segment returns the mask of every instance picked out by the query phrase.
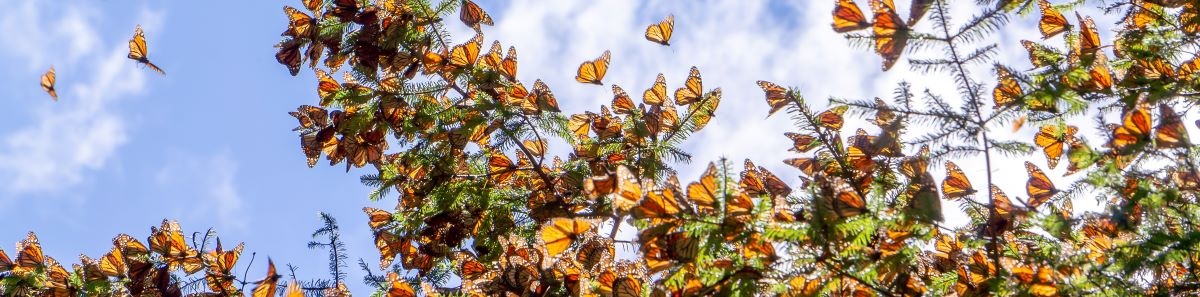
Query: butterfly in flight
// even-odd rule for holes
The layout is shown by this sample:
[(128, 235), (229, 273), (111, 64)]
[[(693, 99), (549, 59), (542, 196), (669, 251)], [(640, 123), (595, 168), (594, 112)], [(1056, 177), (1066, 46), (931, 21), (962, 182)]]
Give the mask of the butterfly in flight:
[(129, 42), (129, 51), (128, 58), (136, 61), (145, 65), (154, 71), (159, 73), (161, 75), (165, 75), (164, 71), (153, 63), (151, 63), (147, 56), (147, 46), (142, 28), (137, 24), (134, 35)]
[(668, 15), (664, 20), (656, 24), (653, 24), (647, 27), (645, 34), (645, 38), (650, 41), (661, 44), (665, 46), (670, 46), (669, 42), (673, 34), (674, 20), (673, 15)]
[(602, 80), (606, 74), (610, 59), (610, 51), (606, 50), (601, 56), (594, 60), (581, 63), (577, 71), (576, 79), (578, 82), (602, 85)]
[(57, 101), (58, 97), (55, 87), (56, 79), (56, 72), (52, 65), (47, 72), (41, 76), (41, 80), (40, 84), (44, 91), (48, 93), (52, 98), (53, 100)]

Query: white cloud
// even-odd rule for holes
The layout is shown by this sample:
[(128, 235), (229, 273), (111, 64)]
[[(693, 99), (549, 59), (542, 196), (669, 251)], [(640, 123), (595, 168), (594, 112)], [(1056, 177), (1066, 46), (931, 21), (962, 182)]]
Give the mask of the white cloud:
[[(41, 7), (39, 1), (0, 1), (0, 6), (16, 8), (0, 12), (0, 32), (6, 40), (22, 40), (0, 52), (0, 58), (29, 62), (24, 73), (35, 79), (51, 65), (55, 65), (58, 75), (59, 102), (52, 102), (42, 92), (24, 92), (35, 98), (17, 98), (31, 114), (31, 121), (0, 135), (0, 176), (6, 180), (4, 187), (8, 194), (63, 191), (86, 180), (89, 172), (102, 169), (128, 139), (126, 122), (115, 107), (119, 102), (146, 90), (146, 72), (126, 58), (127, 46), (123, 36), (100, 42), (95, 26), (98, 21), (90, 3), (74, 3), (59, 10)], [(161, 14), (143, 11), (137, 18), (155, 28), (161, 21)]]

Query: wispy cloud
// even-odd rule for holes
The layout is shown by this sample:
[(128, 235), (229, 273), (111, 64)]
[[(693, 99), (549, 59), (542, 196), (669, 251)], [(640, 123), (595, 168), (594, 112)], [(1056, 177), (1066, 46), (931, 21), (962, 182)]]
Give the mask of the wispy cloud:
[[(0, 135), (0, 175), (5, 181), (4, 189), (10, 196), (31, 193), (64, 191), (86, 180), (89, 173), (103, 168), (128, 139), (128, 125), (116, 107), (119, 102), (146, 90), (146, 74), (125, 57), (128, 50), (123, 36), (100, 41), (101, 34), (95, 30), (98, 21), (89, 2), (82, 2), (57, 10), (41, 7), (40, 1), (0, 1), (0, 6), (15, 8), (0, 11), (0, 33), (7, 40), (21, 40), (0, 51), (0, 57), (17, 64), (27, 62), (26, 72), (32, 81), (53, 63), (58, 71), (60, 102), (52, 103), (40, 93), (30, 93), (36, 98), (16, 98), (25, 105), (12, 106), (31, 114), (30, 121)], [(138, 18), (152, 27), (161, 22), (161, 14), (144, 11)]]

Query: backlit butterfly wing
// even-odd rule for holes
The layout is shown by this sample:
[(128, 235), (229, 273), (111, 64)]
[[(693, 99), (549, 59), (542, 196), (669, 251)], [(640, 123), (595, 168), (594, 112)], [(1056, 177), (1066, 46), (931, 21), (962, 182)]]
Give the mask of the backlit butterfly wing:
[(15, 260), (15, 266), (12, 272), (17, 275), (23, 275), (31, 273), (40, 268), (44, 267), (46, 258), (43, 253), (42, 248), (36, 236), (33, 232), (29, 232), (26, 238), (22, 241), (18, 247), (19, 251)]
[(472, 1), (468, 0), (464, 0), (460, 10), (460, 20), (469, 27), (478, 28), (480, 24), (491, 26), (494, 25), (493, 19), (478, 5)]
[(612, 103), (613, 111), (618, 114), (628, 115), (633, 114), (637, 107), (636, 107), (634, 102), (626, 92), (616, 84), (613, 84), (612, 89), (614, 96)]
[(256, 286), (253, 290), (251, 296), (254, 297), (274, 297), (277, 290), (278, 281), (282, 276), (278, 274), (272, 260), (268, 259), (267, 275), (261, 280), (256, 283)]
[(1046, 0), (1038, 0), (1039, 7), (1042, 16), (1039, 22), (1039, 29), (1044, 39), (1047, 39), (1064, 32), (1070, 27), (1067, 19), (1055, 8)]
[[(390, 272), (386, 275), (390, 285), (386, 297), (417, 297), (416, 292), (408, 282), (404, 281), (394, 272)], [(429, 291), (425, 291), (426, 296), (434, 296), (438, 292)]]
[(632, 209), (637, 206), (642, 197), (642, 188), (636, 176), (632, 173), (628, 167), (623, 165), (617, 167), (615, 178), (616, 176), (617, 187), (615, 192), (617, 195), (613, 200), (613, 207), (620, 213), (627, 213)]
[(517, 57), (517, 53), (514, 47), (510, 46), (504, 59), (500, 61), (499, 69), (500, 73), (511, 81), (516, 81), (517, 70), (518, 68)]
[(475, 61), (477, 61), (482, 45), (482, 35), (476, 35), (473, 39), (463, 44), (455, 46), (451, 49), (449, 63), (453, 67), (457, 69), (474, 65)]
[(486, 274), (489, 270), (484, 264), (480, 262), (472, 255), (464, 251), (459, 251), (452, 256), (455, 264), (456, 272), (462, 279), (469, 280), (474, 280)]
[(147, 56), (148, 52), (143, 30), (138, 24), (135, 29), (134, 35), (129, 42), (129, 51), (128, 58), (136, 61), (145, 65), (152, 70), (159, 73), (161, 75), (165, 75), (165, 72), (160, 68), (149, 61)]
[(689, 200), (696, 205), (697, 209), (700, 213), (710, 213), (714, 210), (717, 192), (718, 188), (716, 182), (717, 169), (714, 163), (710, 163), (707, 169), (698, 182), (690, 183), (687, 188), (687, 195)]
[(1118, 126), (1113, 131), (1111, 146), (1117, 151), (1122, 153), (1126, 153), (1136, 145), (1142, 144), (1149, 139), (1151, 124), (1152, 120), (1149, 112), (1144, 106), (1141, 106), (1129, 112), (1123, 119), (1123, 124)]
[(910, 16), (907, 25), (910, 27), (915, 25), (924, 15), (932, 6), (934, 0), (912, 0), (910, 7)]
[(661, 106), (667, 98), (667, 89), (664, 74), (659, 73), (654, 84), (643, 93), (643, 102), (648, 105), (655, 106)]
[(3, 249), (0, 249), (0, 273), (2, 273), (10, 271), (14, 268), (15, 264), (9, 256), (5, 253)]
[(824, 197), (825, 203), (823, 204), (836, 214), (839, 218), (846, 218), (858, 215), (866, 211), (866, 205), (864, 200), (847, 181), (839, 178), (830, 181), (831, 185), (830, 197)]
[(55, 89), (56, 75), (55, 69), (52, 65), (47, 72), (41, 76), (40, 84), (44, 91), (48, 93), (52, 98), (53, 100), (57, 101), (58, 97)]
[(1160, 114), (1160, 123), (1156, 129), (1155, 138), (1155, 145), (1159, 148), (1176, 148), (1189, 146), (1191, 144), (1188, 137), (1186, 128), (1182, 122), (1182, 118), (1167, 104), (1160, 104), (1159, 108)]
[(109, 277), (122, 277), (126, 275), (127, 269), (124, 256), (122, 254), (122, 250), (116, 247), (114, 247), (111, 251), (100, 259), (99, 268), (102, 275)]
[(1025, 40), (1021, 40), (1022, 46), (1027, 50), (1030, 62), (1035, 67), (1041, 67), (1050, 65), (1054, 63), (1043, 56), (1050, 51), (1041, 45), (1031, 41)]
[(871, 4), (874, 15), (873, 30), (875, 41), (875, 51), (884, 59), (882, 69), (886, 72), (898, 61), (906, 46), (907, 42), (909, 29), (899, 16), (890, 0), (872, 0)]
[(1085, 18), (1076, 13), (1077, 19), (1079, 19), (1081, 25), (1080, 44), (1080, 48), (1083, 55), (1093, 55), (1099, 50), (1101, 43), (1095, 22), (1090, 16)]
[(279, 50), (275, 55), (277, 62), (287, 67), (291, 76), (296, 76), (301, 68), (302, 61), (300, 47), (305, 43), (301, 40), (297, 39), (293, 39), (284, 42), (278, 45)]
[(853, 0), (837, 0), (833, 13), (833, 28), (835, 32), (841, 33), (859, 30), (872, 26), (858, 6)]
[(368, 216), (368, 223), (372, 230), (378, 230), (383, 227), (392, 222), (393, 218), (392, 213), (381, 209), (370, 207), (364, 207), (363, 210)]
[(488, 168), (493, 181), (502, 184), (508, 181), (517, 169), (517, 166), (505, 155), (501, 153), (494, 153), (489, 157)]
[(944, 196), (948, 199), (954, 199), (968, 196), (975, 193), (976, 191), (973, 187), (963, 171), (957, 165), (950, 161), (946, 161), (946, 169), (947, 175), (942, 184), (942, 191)]
[(611, 58), (610, 51), (606, 50), (601, 56), (594, 60), (581, 63), (577, 71), (576, 79), (578, 82), (602, 85), (602, 81), (607, 71)]
[(666, 46), (670, 46), (669, 42), (673, 32), (674, 23), (674, 19), (673, 15), (668, 15), (664, 20), (656, 24), (653, 24), (647, 27), (645, 34), (645, 38), (650, 41), (658, 43)]
[(790, 102), (794, 101), (794, 97), (788, 92), (788, 90), (776, 84), (766, 81), (761, 80), (756, 82), (764, 92), (766, 97), (766, 100), (771, 109), (769, 110), (768, 117), (787, 106)]
[(1054, 195), (1058, 192), (1052, 182), (1037, 166), (1030, 162), (1026, 161), (1025, 166), (1029, 175), (1026, 188), (1029, 196), (1029, 208), (1034, 209), (1048, 201)]
[(580, 238), (581, 235), (589, 230), (592, 226), (591, 222), (581, 219), (556, 218), (542, 227), (540, 232), (540, 237), (545, 244), (547, 255), (551, 257), (556, 257), (569, 247), (573, 243)]
[(843, 106), (838, 106), (825, 111), (817, 115), (818, 124), (823, 127), (833, 130), (840, 130), (844, 123), (843, 115), (848, 110), (848, 106), (842, 105)]
[(1010, 105), (1017, 102), (1023, 94), (1020, 84), (1006, 68), (997, 65), (996, 71), (999, 82), (993, 91), (993, 97), (995, 105), (993, 109), (999, 109)]
[(536, 106), (538, 113), (543, 112), (562, 112), (554, 95), (546, 84), (539, 79), (534, 82), (533, 91), (529, 96), (529, 101)]
[(1060, 131), (1059, 127), (1054, 125), (1046, 125), (1041, 127), (1039, 132), (1035, 136), (1034, 141), (1037, 146), (1041, 147), (1047, 160), (1048, 167), (1052, 169), (1056, 167), (1064, 151), (1064, 147), (1067, 140), (1073, 138), (1079, 129), (1074, 126), (1066, 126), (1065, 131)]
[(288, 36), (306, 39), (311, 39), (315, 37), (316, 28), (315, 20), (308, 15), (290, 6), (284, 6), (284, 11), (289, 20), (289, 25), (287, 31), (283, 32), (283, 36)]
[(686, 80), (683, 87), (678, 88), (674, 93), (676, 105), (688, 105), (699, 101), (703, 95), (703, 88), (700, 73), (697, 67), (693, 66), (690, 70), (689, 76)]

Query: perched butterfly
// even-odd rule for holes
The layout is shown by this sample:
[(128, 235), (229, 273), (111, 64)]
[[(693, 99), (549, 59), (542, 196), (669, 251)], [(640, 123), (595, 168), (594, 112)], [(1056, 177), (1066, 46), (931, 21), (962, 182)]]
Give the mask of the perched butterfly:
[(963, 171), (957, 165), (950, 161), (945, 163), (947, 175), (942, 184), (942, 191), (944, 196), (948, 199), (956, 199), (974, 194), (976, 191), (973, 187)]
[(672, 36), (674, 24), (674, 19), (673, 15), (668, 15), (664, 20), (656, 24), (653, 24), (647, 27), (645, 34), (645, 38), (650, 41), (658, 43), (666, 46), (670, 46), (669, 42)]
[(562, 112), (554, 95), (546, 84), (539, 79), (535, 81), (533, 93), (530, 93), (527, 103), (533, 108), (534, 114), (539, 114), (542, 112)]
[(1070, 175), (1081, 170), (1091, 166), (1097, 162), (1100, 156), (1092, 148), (1076, 138), (1070, 138), (1068, 141), (1068, 148), (1067, 153), (1069, 164), (1066, 172), (1064, 176)]
[(612, 103), (613, 111), (618, 114), (631, 115), (637, 108), (634, 102), (626, 92), (616, 84), (613, 84), (612, 89), (614, 95)]
[(1029, 196), (1029, 200), (1028, 204), (1029, 208), (1033, 209), (1049, 201), (1050, 198), (1058, 192), (1058, 190), (1044, 173), (1037, 166), (1030, 162), (1026, 161), (1025, 166), (1029, 175), (1026, 188)]
[(648, 105), (655, 106), (661, 106), (669, 98), (667, 94), (667, 89), (664, 74), (659, 73), (654, 84), (643, 93), (643, 102)]
[(829, 182), (828, 189), (822, 189), (828, 193), (819, 198), (823, 200), (821, 205), (831, 211), (839, 217), (844, 218), (852, 217), (866, 212), (866, 205), (865, 201), (851, 185), (850, 183), (840, 178), (835, 178), (827, 182)]
[(788, 92), (788, 90), (776, 84), (766, 81), (761, 80), (756, 82), (765, 93), (767, 102), (771, 108), (768, 113), (768, 117), (787, 106), (788, 103), (794, 101), (793, 95)]
[(509, 180), (512, 175), (516, 172), (518, 167), (507, 156), (502, 153), (493, 153), (489, 158), (488, 165), (490, 174), (496, 183), (504, 183)]
[(1101, 46), (1101, 43), (1096, 24), (1090, 16), (1085, 18), (1076, 13), (1077, 18), (1081, 24), (1080, 41), (1080, 49), (1084, 55), (1095, 55)]
[(590, 221), (579, 219), (556, 218), (542, 227), (539, 233), (542, 240), (545, 244), (547, 256), (556, 257), (560, 254), (576, 241), (581, 238), (581, 235), (591, 229), (592, 225)]
[(687, 197), (698, 209), (701, 213), (709, 213), (713, 211), (716, 204), (716, 199), (718, 190), (716, 182), (717, 174), (717, 169), (714, 163), (710, 163), (706, 171), (701, 177), (700, 181), (691, 183), (687, 186)]
[(13, 274), (20, 275), (24, 275), (31, 273), (40, 268), (43, 268), (47, 259), (44, 254), (37, 237), (33, 232), (29, 232), (26, 237), (18, 246), (18, 252), (15, 261), (15, 265), (12, 270)]
[(289, 6), (284, 6), (284, 11), (289, 20), (288, 29), (281, 35), (311, 40), (316, 39), (317, 28), (315, 19), (299, 10)]
[(0, 248), (0, 273), (2, 273), (10, 271), (14, 268), (15, 264), (11, 258)]
[(302, 62), (302, 58), (300, 48), (304, 43), (303, 40), (297, 39), (291, 39), (275, 46), (281, 49), (275, 55), (277, 62), (287, 67), (291, 76), (296, 76), (301, 68)]
[(245, 244), (239, 243), (234, 249), (226, 251), (222, 247), (221, 241), (218, 238), (216, 249), (203, 255), (203, 258), (206, 266), (205, 277), (206, 282), (212, 291), (226, 294), (230, 294), (237, 291), (235, 284), (235, 278), (232, 270), (240, 256)]
[(575, 78), (578, 82), (602, 85), (602, 81), (607, 71), (611, 58), (610, 51), (606, 50), (600, 57), (591, 61), (586, 61), (580, 64)]
[(908, 38), (909, 30), (908, 26), (903, 22), (897, 13), (891, 0), (872, 0), (871, 4), (874, 17), (873, 28), (873, 32), (875, 36), (875, 51), (884, 59), (882, 69), (886, 72), (898, 61), (906, 46)]
[(472, 1), (468, 0), (464, 0), (460, 9), (460, 20), (469, 27), (478, 28), (480, 24), (491, 26), (494, 25), (493, 19), (478, 5)]
[[(400, 278), (399, 275), (394, 272), (388, 272), (386, 277), (390, 285), (386, 297), (417, 297), (416, 293), (409, 283)], [(433, 296), (437, 293), (433, 291), (424, 291), (429, 296)]]
[(474, 38), (463, 44), (454, 46), (450, 51), (449, 60), (449, 65), (454, 69), (468, 67), (474, 64), (477, 60), (482, 46), (483, 38), (481, 34), (477, 34)]
[(992, 184), (990, 187), (991, 206), (996, 215), (990, 216), (987, 223), (984, 227), (984, 235), (989, 236), (997, 236), (1012, 228), (1012, 216), (1014, 212), (1013, 206), (1008, 196), (999, 189), (996, 185)]
[(825, 111), (817, 115), (817, 124), (823, 127), (833, 130), (840, 130), (844, 123), (843, 115), (848, 110), (848, 106), (842, 105), (843, 106), (838, 106)]
[(1023, 93), (1020, 84), (1006, 68), (996, 65), (996, 71), (999, 82), (993, 91), (993, 97), (995, 105), (993, 109), (1001, 109), (1019, 101)]
[(1060, 130), (1058, 126), (1050, 125), (1046, 125), (1041, 127), (1039, 131), (1035, 136), (1034, 140), (1036, 145), (1042, 148), (1044, 154), (1047, 160), (1048, 167), (1052, 169), (1056, 167), (1060, 158), (1064, 151), (1064, 146), (1066, 142), (1074, 137), (1078, 130), (1076, 126), (1066, 126), (1066, 130)]
[(267, 275), (261, 280), (256, 283), (256, 286), (253, 290), (251, 296), (254, 297), (271, 297), (276, 296), (277, 284), (282, 275), (278, 274), (272, 260), (269, 257), (268, 262)]
[(1127, 153), (1137, 145), (1143, 144), (1144, 142), (1149, 140), (1152, 118), (1145, 106), (1140, 106), (1123, 117), (1123, 124), (1116, 127), (1112, 132), (1111, 147), (1122, 154)]
[(118, 247), (114, 247), (109, 253), (100, 258), (99, 267), (101, 274), (107, 277), (122, 277), (126, 275), (127, 269), (125, 258), (122, 254), (122, 250)]
[(152, 70), (159, 73), (161, 75), (165, 75), (165, 73), (162, 69), (150, 62), (147, 56), (147, 46), (142, 28), (137, 24), (134, 35), (129, 42), (129, 51), (128, 58), (136, 61), (145, 65)]
[(1187, 130), (1182, 121), (1182, 117), (1175, 112), (1168, 104), (1160, 104), (1159, 108), (1160, 114), (1160, 124), (1156, 127), (1155, 140), (1155, 144), (1157, 148), (1175, 148), (1186, 147), (1191, 145), (1187, 134)]
[(499, 68), (500, 74), (507, 78), (511, 81), (516, 81), (517, 69), (518, 69), (517, 58), (517, 53), (514, 47), (510, 46), (504, 59), (500, 61)]
[(858, 6), (853, 0), (836, 0), (838, 1), (833, 11), (833, 27), (835, 32), (841, 33), (859, 30), (872, 26)]
[(932, 6), (935, 0), (912, 0), (910, 7), (910, 16), (907, 25), (910, 27), (914, 26), (924, 15)]
[(1055, 8), (1046, 0), (1038, 0), (1039, 5), (1042, 16), (1039, 22), (1039, 28), (1044, 39), (1047, 39), (1064, 32), (1067, 31), (1070, 25), (1067, 19)]
[(637, 206), (643, 195), (641, 185), (637, 178), (628, 167), (623, 165), (618, 167), (614, 176), (616, 179), (616, 188), (614, 192), (618, 195), (613, 198), (613, 205), (616, 210), (621, 213), (627, 213), (632, 209)]
[(696, 102), (700, 100), (704, 94), (703, 91), (702, 80), (698, 68), (694, 66), (690, 69), (690, 75), (685, 82), (683, 87), (678, 88), (674, 93), (676, 105), (688, 105)]
[(461, 251), (454, 253), (453, 258), (455, 264), (456, 273), (462, 278), (466, 280), (475, 280), (486, 274), (489, 270), (484, 264), (480, 262), (471, 254), (465, 251)]

